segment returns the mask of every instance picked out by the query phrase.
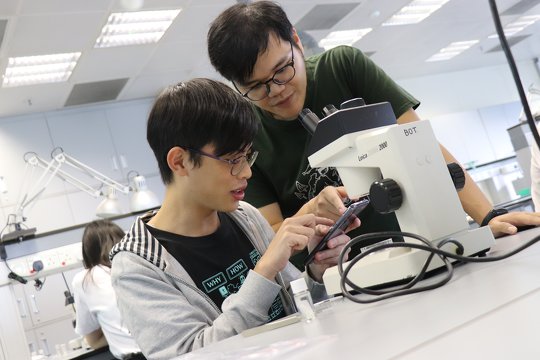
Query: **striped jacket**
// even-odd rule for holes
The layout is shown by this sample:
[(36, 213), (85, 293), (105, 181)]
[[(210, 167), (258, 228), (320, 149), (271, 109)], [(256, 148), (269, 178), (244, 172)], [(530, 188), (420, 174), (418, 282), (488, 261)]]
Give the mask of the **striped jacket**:
[[(148, 359), (169, 359), (237, 334), (246, 329), (260, 325), (267, 321), (267, 313), (275, 297), (280, 294), (287, 313), (292, 312), (294, 308), (291, 295), (286, 291), (290, 281), (303, 275), (290, 263), (272, 282), (251, 270), (238, 292), (227, 297), (219, 310), (206, 294), (200, 291), (180, 263), (160, 245), (157, 239), (151, 235), (145, 224), (155, 213), (149, 213), (137, 219), (128, 233), (112, 250), (110, 254), (112, 262), (112, 283), (117, 295), (118, 306), (124, 320), (142, 351)], [(263, 254), (274, 235), (273, 230), (257, 209), (246, 203), (242, 202), (237, 210), (228, 214), (241, 228), (259, 252)], [(315, 300), (325, 297), (323, 286), (310, 280), (305, 274)]]

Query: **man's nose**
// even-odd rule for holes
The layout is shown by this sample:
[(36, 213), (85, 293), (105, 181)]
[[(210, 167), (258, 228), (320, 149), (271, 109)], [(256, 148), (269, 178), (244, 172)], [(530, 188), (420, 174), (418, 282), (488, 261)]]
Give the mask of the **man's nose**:
[(285, 84), (281, 85), (274, 82), (270, 82), (268, 85), (269, 91), (268, 97), (273, 97), (280, 94), (285, 88)]

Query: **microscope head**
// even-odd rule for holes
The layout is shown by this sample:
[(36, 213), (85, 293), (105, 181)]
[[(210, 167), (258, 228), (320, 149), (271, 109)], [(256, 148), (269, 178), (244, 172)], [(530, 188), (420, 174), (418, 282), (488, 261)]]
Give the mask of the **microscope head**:
[[(365, 105), (363, 99), (353, 99), (342, 103), (339, 110), (332, 105), (327, 105), (324, 110), (326, 116), (322, 119), (320, 119), (314, 128), (313, 137), (309, 145), (307, 153), (308, 157), (342, 137), (346, 135), (385, 126), (397, 124), (391, 105), (387, 102)], [(304, 109), (300, 118), (302, 122), (303, 115), (309, 112), (311, 117), (312, 122), (319, 118), (308, 109)]]
[(321, 120), (308, 109), (304, 109), (299, 119), (308, 130), (313, 129), (313, 136), (307, 150), (308, 158), (311, 167), (335, 167), (337, 170), (349, 196), (353, 198), (359, 197), (368, 193), (371, 185), (374, 181), (382, 179), (379, 167), (367, 167), (359, 166), (362, 155), (358, 153), (356, 143), (378, 128), (396, 124), (396, 119), (390, 104), (388, 102), (366, 105), (362, 99), (353, 99), (342, 103), (339, 110), (331, 105), (326, 106), (324, 110), (326, 116)]

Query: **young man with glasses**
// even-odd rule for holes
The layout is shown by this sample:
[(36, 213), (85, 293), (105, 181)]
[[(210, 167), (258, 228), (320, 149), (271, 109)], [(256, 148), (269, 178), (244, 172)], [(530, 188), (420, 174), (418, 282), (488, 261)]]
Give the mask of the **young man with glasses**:
[(124, 239), (112, 249), (112, 280), (122, 317), (145, 356), (150, 359), (169, 359), (239, 333), (244, 330), (284, 316), (292, 311), (292, 299), (286, 290), (291, 280), (304, 275), (315, 299), (324, 298), (324, 288), (320, 282), (325, 269), (336, 264), (338, 255), (349, 237), (342, 235), (331, 240), (329, 249), (321, 252), (323, 258), (309, 267), (310, 276), (301, 274), (288, 260), (293, 252), (315, 246), (333, 222), (310, 214), (286, 220), (275, 235), (269, 224), (255, 208), (242, 201), (257, 153), (251, 146), (259, 125), (248, 102), (225, 84), (206, 79), (195, 79), (168, 88), (158, 96), (149, 116), (147, 138), (158, 162), (161, 176), (166, 186), (165, 197), (161, 209), (138, 218)]
[[(344, 101), (360, 97), (369, 104), (387, 101), (391, 104), (399, 124), (420, 120), (414, 110), (421, 103), (400, 87), (358, 49), (346, 46), (340, 46), (309, 58), (304, 59), (300, 38), (281, 7), (271, 1), (257, 1), (249, 3), (242, 2), (228, 8), (214, 20), (208, 33), (208, 50), (211, 63), (222, 76), (231, 81), (239, 92), (251, 101), (262, 126), (254, 141), (254, 146), (259, 152), (259, 156), (252, 170), (253, 176), (245, 200), (257, 207), (276, 230), (284, 218), (309, 213), (336, 219), (345, 209), (343, 202), (347, 195), (334, 168), (311, 169), (305, 152), (311, 137), (296, 118), (304, 107), (318, 113), (322, 112), (323, 107), (330, 104), (338, 106)], [(465, 188), (458, 193), (463, 206), (467, 213), (479, 223), (488, 224), (496, 235), (516, 233), (516, 226), (529, 224), (540, 225), (540, 214), (514, 213), (496, 216), (490, 203), (467, 173)], [(394, 214), (379, 215), (369, 206), (361, 215), (362, 226), (359, 230), (365, 233), (384, 230), (396, 230), (398, 225)], [(458, 162), (442, 145), (441, 149), (447, 162)]]

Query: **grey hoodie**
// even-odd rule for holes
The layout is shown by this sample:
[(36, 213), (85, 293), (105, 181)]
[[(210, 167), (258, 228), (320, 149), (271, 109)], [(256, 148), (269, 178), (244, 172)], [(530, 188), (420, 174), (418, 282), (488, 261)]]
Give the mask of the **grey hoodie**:
[[(287, 314), (293, 312), (294, 308), (292, 297), (286, 290), (290, 281), (303, 276), (290, 262), (273, 282), (251, 270), (239, 291), (225, 298), (221, 310), (199, 289), (182, 266), (149, 232), (144, 224), (156, 213), (149, 213), (138, 218), (121, 242), (114, 246), (110, 255), (112, 262), (112, 283), (117, 296), (118, 305), (123, 319), (147, 359), (169, 359), (235, 335), (245, 330), (265, 323), (268, 319), (268, 310), (276, 296), (280, 294)], [(274, 236), (273, 230), (258, 210), (246, 203), (241, 202), (237, 210), (228, 214), (241, 228), (262, 256)], [(315, 301), (326, 297), (322, 284), (316, 283), (304, 274)]]

